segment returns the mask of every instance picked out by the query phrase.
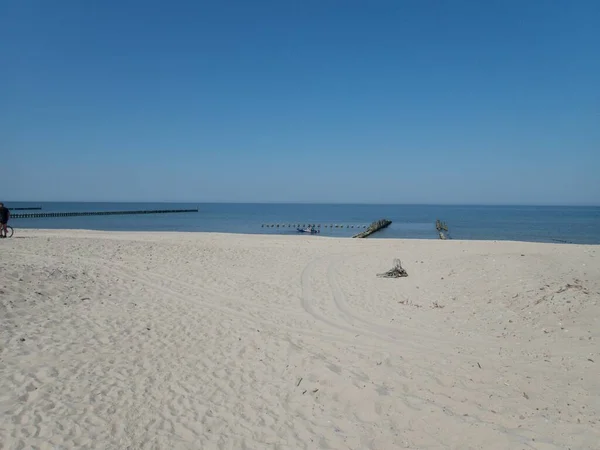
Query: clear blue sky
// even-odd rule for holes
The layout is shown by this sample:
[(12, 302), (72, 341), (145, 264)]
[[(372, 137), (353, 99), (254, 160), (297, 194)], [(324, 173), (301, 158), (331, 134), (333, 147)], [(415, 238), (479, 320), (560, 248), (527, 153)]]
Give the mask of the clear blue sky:
[(263, 1), (162, 1), (0, 0), (0, 198), (5, 200), (158, 201), (304, 201), (385, 203), (600, 204), (600, 0), (412, 1), (291, 0)]

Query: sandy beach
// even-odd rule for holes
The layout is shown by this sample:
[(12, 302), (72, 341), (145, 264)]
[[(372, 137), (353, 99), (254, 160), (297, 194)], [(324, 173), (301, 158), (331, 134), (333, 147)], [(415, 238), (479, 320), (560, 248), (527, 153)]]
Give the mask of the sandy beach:
[[(600, 435), (600, 255), (598, 246), (469, 241), (338, 239), (309, 236), (258, 236), (217, 234), (18, 230), (17, 237), (0, 241), (0, 449), (540, 449), (599, 449)], [(375, 275), (392, 268), (394, 258), (400, 258), (409, 277), (386, 280)]]

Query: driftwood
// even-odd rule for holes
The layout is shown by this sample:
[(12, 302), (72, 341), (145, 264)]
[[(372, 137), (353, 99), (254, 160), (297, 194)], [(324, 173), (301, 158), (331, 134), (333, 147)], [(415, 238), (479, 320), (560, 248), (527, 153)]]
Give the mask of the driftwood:
[(394, 267), (388, 271), (384, 273), (377, 274), (378, 277), (387, 278), (392, 278), (407, 277), (408, 275), (405, 269), (402, 267), (401, 262), (399, 259), (395, 259), (394, 262)]

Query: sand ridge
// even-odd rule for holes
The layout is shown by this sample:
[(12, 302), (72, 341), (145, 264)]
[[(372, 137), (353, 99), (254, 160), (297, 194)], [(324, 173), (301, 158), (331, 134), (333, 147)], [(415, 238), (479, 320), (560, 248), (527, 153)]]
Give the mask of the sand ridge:
[[(0, 242), (0, 448), (205, 449), (566, 449), (596, 449), (600, 438), (600, 376), (600, 263), (596, 246), (559, 245), (506, 242), (340, 239), (309, 236), (257, 236), (195, 233), (141, 233), (78, 231), (19, 230), (19, 238)], [(376, 278), (399, 256), (410, 276), (402, 279)]]

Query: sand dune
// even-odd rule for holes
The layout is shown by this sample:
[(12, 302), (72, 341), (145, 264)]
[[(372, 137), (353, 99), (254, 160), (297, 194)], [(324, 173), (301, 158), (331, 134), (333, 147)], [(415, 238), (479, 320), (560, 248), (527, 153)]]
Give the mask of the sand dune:
[[(600, 264), (598, 247), (504, 242), (333, 239), (305, 236), (259, 236), (171, 233), (125, 233), (19, 230), (19, 238), (0, 241), (0, 449), (487, 449), (599, 449), (600, 433)], [(400, 279), (376, 278), (399, 256), (410, 276)]]

